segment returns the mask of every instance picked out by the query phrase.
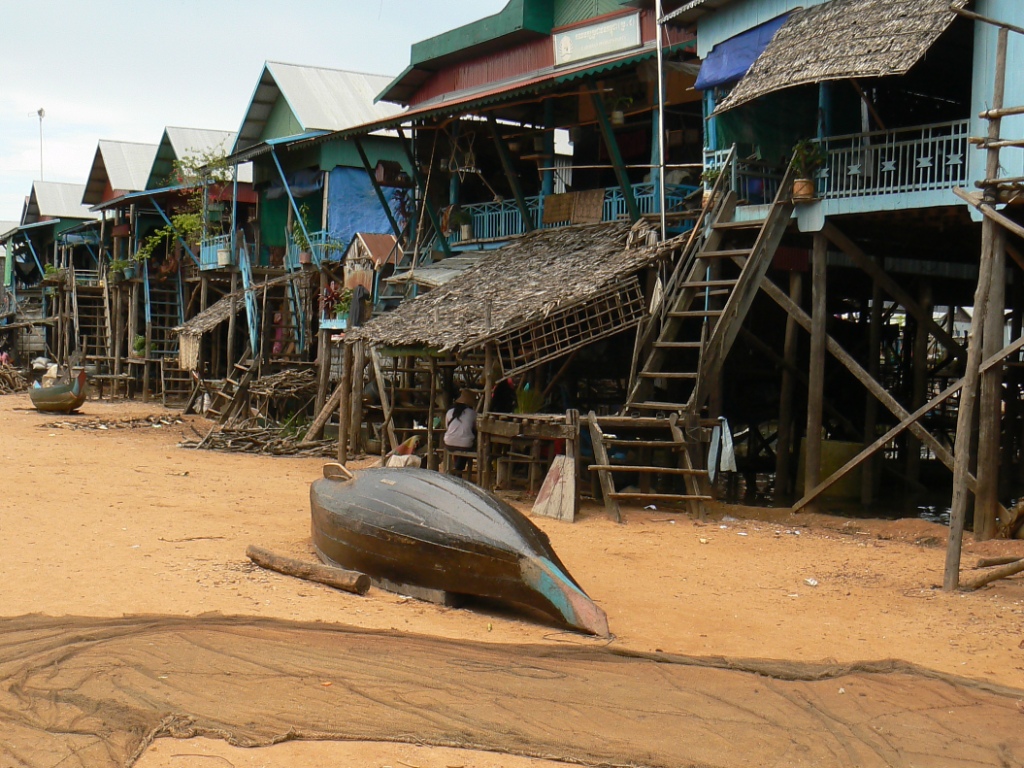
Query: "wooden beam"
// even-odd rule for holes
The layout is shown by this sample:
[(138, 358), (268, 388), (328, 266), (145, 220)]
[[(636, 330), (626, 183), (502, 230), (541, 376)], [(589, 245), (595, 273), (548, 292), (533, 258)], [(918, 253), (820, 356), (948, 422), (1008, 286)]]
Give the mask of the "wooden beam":
[[(882, 289), (876, 278), (872, 283), (871, 306), (868, 334), (868, 374), (877, 381), (879, 375), (882, 337), (883, 310)], [(861, 503), (868, 507), (874, 500), (878, 462), (870, 456), (862, 472)], [(866, 393), (864, 433), (865, 447), (877, 438), (878, 402), (870, 393)]]
[(826, 324), (827, 318), (826, 295), (826, 238), (821, 232), (814, 235), (812, 258), (812, 318), (809, 363), (804, 475), (804, 491), (814, 488), (820, 482), (822, 427), (822, 406), (826, 349)]
[(423, 206), (434, 228), (446, 258), (451, 256), (451, 249), (447, 239), (444, 235), (440, 222), (429, 200), (429, 191), (424, 180), (419, 172), (416, 160), (410, 148), (402, 127), (398, 126), (397, 131), (401, 140), (401, 144), (409, 161), (412, 175), (415, 182), (423, 191)]
[[(979, 365), (980, 382), (979, 429), (977, 463), (978, 489), (975, 502), (974, 529), (975, 539), (981, 542), (995, 537), (998, 524), (997, 513), (1000, 467), (1001, 425), (1003, 410), (1002, 383), (1002, 366), (994, 366), (981, 373)], [(991, 248), (992, 272), (982, 344), (982, 358), (990, 358), (1002, 349), (1005, 330), (1005, 281), (1002, 277), (1005, 273), (1005, 230), (991, 225), (994, 229)]]
[(937, 338), (954, 356), (962, 358), (966, 357), (966, 351), (946, 330), (937, 324), (928, 312), (878, 264), (831, 222), (827, 222), (822, 231), (829, 240), (853, 261), (856, 266), (878, 282), (885, 291), (920, 322), (926, 325), (928, 333)]
[(612, 127), (608, 118), (600, 92), (595, 88), (591, 93), (591, 98), (598, 120), (598, 124), (612, 163), (616, 177), (623, 195), (629, 216), (632, 223), (638, 221), (640, 217), (639, 207), (636, 200), (631, 183), (628, 177), (620, 151)]
[(339, 417), (337, 458), (339, 462), (344, 465), (348, 461), (349, 441), (349, 429), (352, 411), (351, 402), (352, 377), (353, 369), (353, 345), (343, 342), (342, 346), (343, 350), (342, 377), (340, 385), (341, 394), (338, 405)]
[(506, 145), (500, 134), (493, 114), (487, 114), (487, 120), (488, 126), (507, 180), (511, 188), (525, 228), (528, 233), (535, 229), (521, 189), (518, 175), (513, 167)]
[[(609, 465), (610, 461), (603, 440), (603, 434), (596, 415), (592, 410), (588, 415), (588, 422), (591, 435), (594, 457), (599, 465)], [(615, 497), (614, 483), (609, 472), (599, 471), (598, 475), (606, 508), (618, 523), (622, 522), (621, 510)]]
[[(909, 411), (903, 406), (875, 380), (871, 378), (862, 366), (840, 345), (830, 336), (826, 334), (826, 348), (842, 364), (878, 399), (880, 403), (901, 420), (909, 417)], [(811, 328), (811, 319), (802, 309), (791, 302), (786, 294), (769, 280), (764, 279), (761, 288), (785, 310), (796, 317), (799, 324), (808, 332)], [(928, 446), (936, 456), (947, 468), (952, 469), (954, 464), (953, 454), (919, 423), (912, 423), (908, 428)], [(967, 486), (973, 490), (976, 485), (976, 480), (972, 474), (967, 473)]]
[(899, 434), (962, 388), (962, 379), (958, 381), (902, 420), (896, 425), (872, 443), (866, 446), (855, 456), (812, 489), (808, 490), (802, 498), (793, 505), (790, 511), (797, 512), (809, 504), (826, 490), (845, 476), (851, 471), (882, 448)]
[[(399, 444), (393, 422), (393, 415), (394, 407), (388, 396), (380, 360), (380, 356), (376, 348), (371, 345), (370, 350), (371, 361), (381, 401), (388, 440), (390, 444), (388, 450), (393, 451), (397, 449)], [(386, 453), (382, 449), (382, 455)]]
[(954, 188), (953, 193), (977, 209), (987, 218), (999, 224), (1020, 237), (1024, 238), (1024, 227), (995, 210), (990, 204), (983, 202), (982, 195), (968, 193), (960, 188)]
[[(795, 392), (797, 344), (797, 323), (792, 317), (787, 316), (784, 341), (782, 375), (780, 389), (779, 422), (776, 449), (775, 493), (783, 495), (791, 493), (791, 460), (793, 440), (793, 401)], [(798, 305), (801, 301), (802, 285), (802, 274), (793, 270), (789, 275), (789, 295), (791, 300)], [(757, 338), (753, 333), (749, 335)]]

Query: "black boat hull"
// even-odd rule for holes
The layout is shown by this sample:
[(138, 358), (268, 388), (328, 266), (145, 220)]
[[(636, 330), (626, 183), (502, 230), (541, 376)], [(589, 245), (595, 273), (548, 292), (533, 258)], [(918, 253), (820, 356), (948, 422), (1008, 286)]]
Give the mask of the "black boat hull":
[(574, 581), (551, 547), (546, 535), (515, 509), (477, 487), (453, 477), (426, 470), (406, 469), (367, 469), (349, 482), (323, 478), (310, 486), (313, 544), (324, 561), (379, 578), (459, 594), (466, 594), (525, 604), (582, 631), (607, 636), (607, 618)]

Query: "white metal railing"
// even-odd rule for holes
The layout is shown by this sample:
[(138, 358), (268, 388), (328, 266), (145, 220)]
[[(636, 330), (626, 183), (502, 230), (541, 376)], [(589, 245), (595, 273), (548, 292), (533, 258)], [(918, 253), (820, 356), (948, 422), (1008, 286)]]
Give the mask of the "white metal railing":
[[(471, 215), (473, 240), (501, 239), (525, 233), (522, 215), (515, 200), (505, 200), (475, 204), (461, 205), (462, 210)], [(604, 198), (602, 206), (602, 221), (613, 221), (628, 218), (628, 209), (621, 188), (617, 186), (604, 189)], [(633, 192), (640, 214), (650, 214), (658, 211), (658, 188), (656, 184), (642, 183), (633, 186)], [(538, 195), (524, 198), (525, 205), (534, 228), (551, 228), (569, 225), (569, 221), (542, 223), (543, 211), (543, 197)], [(682, 210), (687, 196), (698, 188), (686, 185), (666, 185), (666, 212)], [(452, 245), (462, 241), (461, 233), (457, 228), (448, 239)]]
[(819, 193), (825, 198), (840, 198), (946, 189), (965, 184), (969, 174), (969, 120), (826, 138), (821, 142), (827, 158), (826, 164), (818, 174)]

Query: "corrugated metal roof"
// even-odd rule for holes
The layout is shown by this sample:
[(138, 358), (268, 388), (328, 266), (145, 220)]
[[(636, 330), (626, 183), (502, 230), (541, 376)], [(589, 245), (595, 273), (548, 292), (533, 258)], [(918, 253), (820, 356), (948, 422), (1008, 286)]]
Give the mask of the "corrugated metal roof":
[(238, 152), (262, 140), (267, 121), (279, 98), (283, 98), (304, 132), (317, 130), (336, 131), (369, 122), (386, 118), (399, 112), (400, 108), (391, 104), (374, 104), (374, 97), (391, 81), (388, 76), (334, 69), (303, 66), (267, 61), (243, 119), (233, 151)]
[(159, 146), (155, 144), (101, 140), (100, 139), (81, 203), (92, 205), (100, 203), (108, 183), (115, 193), (144, 190)]
[[(168, 126), (164, 132), (148, 177), (146, 189), (166, 186), (174, 161), (189, 157), (219, 154), (227, 155), (233, 147), (237, 134), (231, 131), (176, 127)], [(251, 165), (246, 164), (239, 167), (239, 182), (248, 183), (252, 182), (252, 172)]]
[(0, 221), (0, 241), (3, 241), (9, 238), (18, 227), (19, 223), (15, 221)]
[(81, 184), (34, 181), (23, 223), (28, 224), (37, 222), (44, 218), (49, 219), (96, 219), (97, 215), (93, 213), (81, 202), (86, 186)]

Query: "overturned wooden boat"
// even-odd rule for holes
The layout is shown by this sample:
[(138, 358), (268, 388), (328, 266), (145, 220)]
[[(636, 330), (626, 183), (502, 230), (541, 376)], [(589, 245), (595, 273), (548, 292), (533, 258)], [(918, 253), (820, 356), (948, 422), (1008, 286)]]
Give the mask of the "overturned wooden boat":
[(41, 387), (37, 381), (29, 391), (30, 399), (36, 410), (43, 412), (52, 412), (69, 413), (78, 409), (84, 402), (86, 398), (87, 380), (86, 372), (82, 370), (71, 384), (57, 384), (46, 387)]
[(428, 470), (379, 468), (361, 471), (355, 477), (339, 464), (324, 467), (324, 478), (311, 484), (312, 539), (318, 553), (324, 562), (386, 580), (457, 594), (466, 594), (528, 605), (573, 628), (596, 635), (608, 636), (607, 615), (590, 599), (556, 556), (545, 533), (510, 505), (462, 479)]

